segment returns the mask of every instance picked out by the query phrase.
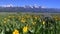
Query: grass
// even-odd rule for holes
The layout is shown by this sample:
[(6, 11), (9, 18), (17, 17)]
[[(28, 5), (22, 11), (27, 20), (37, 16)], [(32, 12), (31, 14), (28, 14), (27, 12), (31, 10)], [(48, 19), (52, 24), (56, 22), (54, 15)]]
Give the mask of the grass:
[(60, 13), (27, 13), (29, 12), (25, 13), (23, 13), (11, 12), (13, 13), (9, 12), (1, 12), (0, 15), (0, 34), (60, 34), (60, 15), (59, 17)]

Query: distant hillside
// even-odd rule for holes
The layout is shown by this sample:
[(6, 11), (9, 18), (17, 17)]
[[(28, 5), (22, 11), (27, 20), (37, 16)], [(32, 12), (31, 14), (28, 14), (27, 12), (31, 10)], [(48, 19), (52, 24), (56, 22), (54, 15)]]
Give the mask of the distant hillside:
[(0, 7), (0, 12), (40, 12), (45, 13), (43, 12), (52, 13), (60, 13), (60, 9), (50, 8), (43, 8), (39, 6), (40, 7), (31, 6), (33, 7), (27, 6), (25, 7)]

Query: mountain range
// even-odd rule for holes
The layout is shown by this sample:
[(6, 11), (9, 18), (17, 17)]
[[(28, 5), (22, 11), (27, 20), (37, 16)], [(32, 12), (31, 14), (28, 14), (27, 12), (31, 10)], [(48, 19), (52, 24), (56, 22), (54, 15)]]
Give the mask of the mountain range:
[(40, 12), (45, 13), (45, 12), (48, 13), (60, 13), (60, 9), (54, 8), (50, 8), (39, 6), (29, 6), (17, 7), (10, 6), (6, 7), (7, 6), (4, 7), (0, 6), (0, 12), (38, 12), (42, 13)]

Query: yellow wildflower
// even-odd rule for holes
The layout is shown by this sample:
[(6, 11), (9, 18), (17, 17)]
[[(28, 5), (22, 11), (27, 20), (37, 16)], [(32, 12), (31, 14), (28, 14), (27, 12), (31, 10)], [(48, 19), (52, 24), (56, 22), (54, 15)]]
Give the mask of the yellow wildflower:
[(23, 26), (23, 31), (24, 33), (28, 32), (28, 27), (26, 25), (24, 28)]
[(3, 22), (6, 23), (6, 21)]
[(43, 24), (45, 24), (45, 21), (43, 21)]
[(37, 16), (35, 16), (35, 19), (37, 19)]
[(4, 18), (4, 20), (7, 20), (7, 18)]
[(19, 34), (19, 32), (20, 31), (16, 30), (12, 33), (15, 34)]
[(8, 16), (8, 18), (11, 18), (11, 16)]
[(26, 15), (26, 18), (30, 18), (30, 15)]
[(57, 18), (54, 20), (59, 20)]
[(21, 19), (21, 22), (24, 23), (25, 23), (25, 19)]
[(10, 19), (7, 19), (7, 21), (10, 21)]
[(37, 24), (35, 23), (37, 22), (32, 22), (33, 25)]

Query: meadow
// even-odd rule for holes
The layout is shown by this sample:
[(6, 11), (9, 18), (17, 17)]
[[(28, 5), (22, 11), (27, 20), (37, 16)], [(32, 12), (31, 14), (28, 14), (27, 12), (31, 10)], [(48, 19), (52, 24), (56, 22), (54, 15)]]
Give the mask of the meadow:
[(29, 12), (25, 13), (21, 13), (17, 12), (19, 13), (15, 12), (0, 12), (0, 34), (60, 34), (60, 13), (27, 13)]

